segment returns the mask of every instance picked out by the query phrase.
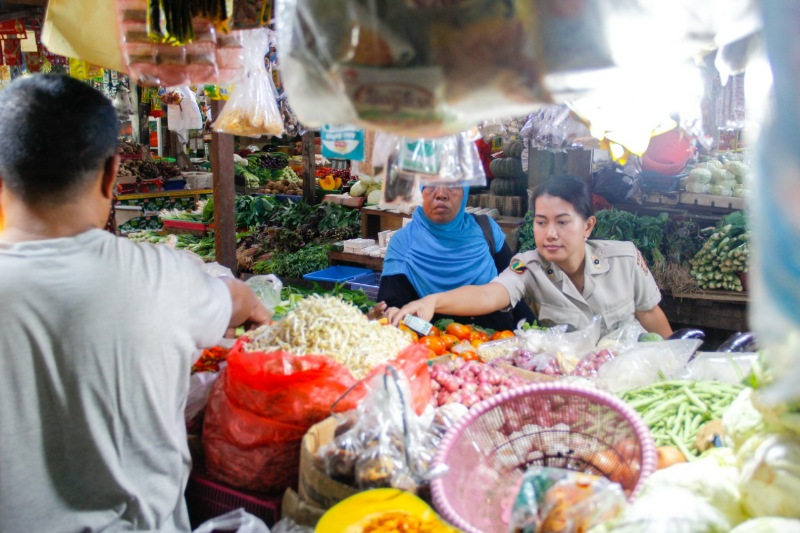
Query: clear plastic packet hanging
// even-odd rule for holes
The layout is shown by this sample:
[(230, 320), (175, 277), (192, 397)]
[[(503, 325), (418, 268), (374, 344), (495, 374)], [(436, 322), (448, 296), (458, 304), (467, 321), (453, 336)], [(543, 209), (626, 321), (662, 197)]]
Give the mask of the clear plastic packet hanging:
[(268, 49), (268, 29), (260, 28), (243, 32), (244, 68), (242, 76), (235, 84), (228, 101), (213, 124), (214, 131), (249, 137), (258, 137), (266, 135), (281, 136), (284, 132), (283, 122), (278, 108), (276, 91), (271, 76), (265, 66), (264, 58)]
[(277, 4), (276, 14), (281, 68), (292, 105), (303, 123), (315, 128), (328, 124), (348, 123), (407, 135), (432, 137), (457, 133), (484, 119), (493, 117), (523, 115), (549, 98), (540, 81), (542, 72), (537, 57), (536, 6), (528, 0), (463, 0), (456, 2), (372, 2), (364, 0), (287, 0)]
[(433, 421), (433, 413), (430, 407), (419, 416), (414, 411), (410, 402), (410, 391), (407, 379), (391, 367), (387, 367), (386, 371), (373, 377), (367, 384), (367, 395), (356, 410), (345, 414), (332, 442), (319, 449), (317, 453), (324, 470), (329, 476), (362, 489), (390, 487), (416, 492), (420, 485), (426, 485), (435, 474), (430, 467), (442, 434), (440, 429)]
[(391, 206), (413, 206), (421, 204), (420, 187), (442, 185), (449, 186), (471, 187), (486, 186), (486, 176), (478, 150), (474, 142), (478, 132), (466, 131), (458, 134), (439, 138), (421, 138), (397, 137), (393, 148), (389, 154), (384, 169), (385, 175), (383, 183), (382, 205)]
[(626, 506), (626, 497), (620, 485), (605, 478), (560, 468), (534, 466), (528, 469), (524, 475), (520, 489), (512, 508), (509, 531), (525, 533), (582, 533), (599, 524), (615, 518)]
[(591, 148), (596, 146), (597, 142), (591, 135), (588, 126), (575, 116), (566, 105), (551, 105), (530, 113), (519, 134), (524, 138), (530, 139), (532, 147), (537, 149), (561, 151), (573, 148), (580, 148), (584, 147)]

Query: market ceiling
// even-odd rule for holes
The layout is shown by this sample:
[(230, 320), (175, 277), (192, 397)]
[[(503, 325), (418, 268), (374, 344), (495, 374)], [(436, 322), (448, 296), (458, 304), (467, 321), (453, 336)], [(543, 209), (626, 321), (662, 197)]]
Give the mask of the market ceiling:
[(0, 0), (0, 21), (30, 17), (41, 17), (44, 13), (48, 0), (12, 0), (10, 1)]

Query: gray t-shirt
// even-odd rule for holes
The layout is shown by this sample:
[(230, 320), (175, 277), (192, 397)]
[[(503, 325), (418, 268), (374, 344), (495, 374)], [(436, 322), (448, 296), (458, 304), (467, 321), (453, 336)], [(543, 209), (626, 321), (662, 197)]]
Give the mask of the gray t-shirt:
[(232, 304), (226, 284), (203, 273), (187, 254), (164, 247), (134, 243), (96, 228), (74, 237), (14, 244), (0, 242), (0, 473), (0, 532), (141, 530), (186, 531), (190, 529), (183, 493), (191, 465), (183, 414), (187, 396), (191, 366), (199, 348), (212, 345), (221, 338), (230, 319)]

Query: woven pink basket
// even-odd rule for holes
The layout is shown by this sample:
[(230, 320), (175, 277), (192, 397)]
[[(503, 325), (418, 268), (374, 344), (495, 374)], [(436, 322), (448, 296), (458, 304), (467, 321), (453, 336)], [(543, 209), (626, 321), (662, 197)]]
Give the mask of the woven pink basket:
[(656, 468), (656, 449), (648, 428), (639, 415), (622, 401), (608, 393), (578, 385), (547, 383), (529, 385), (506, 392), (478, 404), (446, 434), (437, 451), (433, 466), (445, 465), (448, 472), (432, 481), (431, 487), (434, 505), (444, 518), (467, 533), (508, 532), (510, 513), (525, 471), (530, 466), (558, 467), (603, 476), (620, 483), (629, 499), (633, 499), (644, 480)]

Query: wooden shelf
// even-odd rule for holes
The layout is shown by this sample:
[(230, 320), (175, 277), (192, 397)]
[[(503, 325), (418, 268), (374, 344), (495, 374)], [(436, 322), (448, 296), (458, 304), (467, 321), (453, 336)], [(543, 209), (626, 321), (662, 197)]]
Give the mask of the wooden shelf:
[(331, 251), (329, 254), (329, 258), (332, 264), (347, 263), (362, 265), (375, 270), (382, 271), (383, 267), (383, 258), (342, 252)]
[(210, 189), (180, 189), (182, 190), (166, 191), (158, 191), (146, 193), (142, 193), (126, 194), (117, 196), (117, 200), (126, 200), (141, 199), (163, 197), (188, 197), (197, 195), (212, 194), (214, 190)]
[(720, 291), (711, 290), (700, 293), (662, 293), (661, 307), (673, 328), (677, 325), (696, 327), (702, 329), (711, 328), (732, 333), (738, 331), (749, 331), (748, 312), (748, 294), (744, 292)]
[(684, 292), (672, 293), (671, 296), (677, 299), (684, 299), (707, 300), (713, 301), (746, 304), (749, 300), (749, 296), (747, 292), (724, 291), (714, 290), (708, 290), (701, 292), (691, 292), (693, 293)]

